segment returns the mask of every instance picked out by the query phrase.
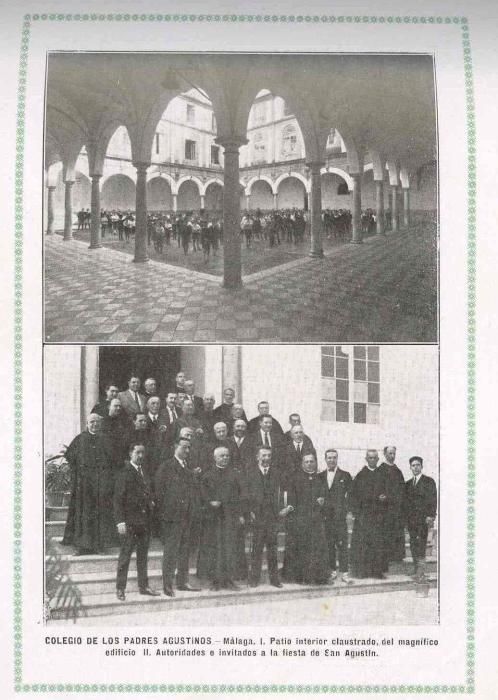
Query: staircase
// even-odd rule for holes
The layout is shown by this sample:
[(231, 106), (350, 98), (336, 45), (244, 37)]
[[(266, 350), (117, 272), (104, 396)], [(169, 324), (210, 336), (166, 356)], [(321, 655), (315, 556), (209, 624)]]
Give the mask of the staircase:
[[(245, 581), (239, 583), (240, 591), (209, 591), (209, 582), (196, 580), (196, 559), (192, 556), (190, 563), (190, 582), (203, 587), (200, 592), (192, 593), (176, 591), (176, 598), (142, 596), (138, 593), (135, 554), (131, 561), (125, 602), (117, 601), (115, 594), (115, 582), (118, 548), (111, 549), (105, 554), (74, 556), (74, 548), (61, 545), (67, 514), (67, 507), (47, 507), (45, 532), (46, 538), (46, 568), (52, 594), (51, 600), (47, 607), (48, 620), (70, 619), (179, 609), (249, 604), (261, 601), (281, 601), (295, 598), (352, 595), (411, 589), (415, 589), (424, 594), (419, 584), (414, 583), (411, 578), (412, 566), (407, 537), (405, 561), (391, 564), (387, 580), (364, 579), (355, 581), (355, 585), (347, 585), (341, 582), (319, 586), (292, 584), (285, 584), (283, 589), (276, 589), (269, 585), (265, 559), (263, 563), (262, 582), (257, 588), (249, 588)], [(162, 560), (162, 547), (159, 540), (152, 538), (148, 558), (149, 582), (152, 588), (162, 592), (161, 564)], [(427, 548), (427, 582), (423, 587), (426, 593), (428, 586), (437, 586), (437, 537), (434, 530), (429, 537)], [(280, 565), (283, 560), (285, 535), (282, 531), (278, 541), (278, 556)], [(250, 540), (246, 537), (246, 557), (250, 550)]]

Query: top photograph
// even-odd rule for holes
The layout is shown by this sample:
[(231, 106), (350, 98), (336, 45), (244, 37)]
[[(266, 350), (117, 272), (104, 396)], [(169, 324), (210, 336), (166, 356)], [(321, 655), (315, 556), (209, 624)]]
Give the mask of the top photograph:
[(438, 188), (437, 121), (434, 58), (428, 54), (51, 52), (47, 54), (44, 138), (44, 341), (51, 343), (334, 343), (436, 343), (438, 339)]

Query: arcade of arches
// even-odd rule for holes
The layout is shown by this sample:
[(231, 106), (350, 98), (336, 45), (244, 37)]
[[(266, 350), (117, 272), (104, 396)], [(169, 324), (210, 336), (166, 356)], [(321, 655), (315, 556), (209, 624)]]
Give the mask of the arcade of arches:
[[(72, 238), (73, 210), (91, 208), (91, 249), (101, 247), (100, 211), (109, 207), (136, 211), (135, 263), (147, 262), (147, 212), (161, 210), (177, 211), (205, 209), (222, 212), (224, 233), (224, 287), (236, 288), (242, 285), (240, 209), (282, 209), (296, 207), (308, 210), (312, 257), (322, 257), (322, 208), (350, 208), (352, 215), (352, 243), (362, 243), (361, 211), (368, 207), (375, 209), (377, 233), (385, 232), (385, 209), (390, 208), (393, 230), (409, 226), (411, 209), (417, 197), (419, 209), (435, 207), (435, 179), (425, 194), (420, 191), (421, 174), (434, 171), (436, 140), (432, 59), (428, 56), (306, 55), (267, 55), (85, 54), (49, 54), (48, 65), (46, 137), (47, 233), (53, 233), (59, 211), (64, 213), (64, 239)], [(152, 156), (159, 147), (158, 124), (172, 100), (194, 88), (209, 99), (216, 131), (210, 158), (217, 160), (217, 145), (222, 149), (220, 164), (215, 174), (208, 169), (174, 169), (172, 144), (169, 158), (160, 164)], [(282, 97), (297, 121), (297, 129), (286, 128), (284, 156), (292, 157), (300, 138), (304, 146), (304, 160), (293, 160), (284, 168), (268, 162), (260, 167), (240, 168), (239, 151), (247, 142), (248, 116), (262, 88)], [(110, 143), (119, 126), (125, 126), (130, 145), (130, 158), (110, 171), (106, 160)], [(343, 152), (332, 152), (330, 145), (331, 130), (340, 135)], [(258, 153), (264, 153), (267, 146), (261, 138)], [(87, 172), (81, 167), (84, 152)]]

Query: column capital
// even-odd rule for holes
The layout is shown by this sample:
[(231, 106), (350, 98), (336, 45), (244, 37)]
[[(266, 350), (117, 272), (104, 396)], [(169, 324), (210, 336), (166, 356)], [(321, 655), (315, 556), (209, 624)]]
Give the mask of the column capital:
[(104, 175), (100, 172), (93, 172), (95, 173), (90, 173), (89, 176), (92, 180), (97, 179), (99, 179)]
[(150, 167), (151, 163), (149, 162), (133, 162), (133, 165), (136, 169), (138, 173), (146, 173), (147, 169)]
[(223, 147), (226, 152), (238, 152), (241, 146), (248, 144), (248, 139), (244, 136), (236, 134), (231, 134), (233, 135), (220, 136), (215, 139), (215, 143)]
[(75, 180), (67, 179), (69, 180), (64, 180), (65, 187), (66, 186), (72, 187), (70, 186), (74, 185)]
[(55, 191), (56, 189), (56, 185), (47, 185), (47, 189), (50, 191)]

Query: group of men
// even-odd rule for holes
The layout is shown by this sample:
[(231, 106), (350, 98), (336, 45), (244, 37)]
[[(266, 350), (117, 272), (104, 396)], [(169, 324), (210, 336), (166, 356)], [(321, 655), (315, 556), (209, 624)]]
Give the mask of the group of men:
[[(101, 552), (108, 546), (120, 544), (116, 583), (117, 598), (124, 601), (130, 558), (136, 548), (139, 592), (144, 595), (159, 595), (148, 583), (147, 558), (151, 535), (160, 536), (163, 548), (162, 578), (164, 595), (174, 597), (176, 589), (184, 591), (200, 590), (189, 582), (189, 565), (196, 560), (198, 581), (208, 581), (213, 590), (238, 588), (236, 581), (245, 580), (253, 587), (259, 586), (265, 547), (270, 585), (280, 589), (284, 581), (304, 584), (353, 583), (353, 578), (384, 578), (390, 563), (405, 558), (405, 526), (409, 532), (415, 579), (424, 579), (427, 536), (436, 516), (437, 498), (435, 481), (422, 473), (423, 459), (415, 455), (409, 462), (413, 477), (406, 482), (395, 462), (396, 447), (386, 446), (382, 465), (377, 450), (368, 449), (365, 465), (354, 478), (340, 466), (336, 449), (325, 450), (323, 470), (319, 470), (316, 451), (310, 437), (305, 434), (298, 412), (289, 416), (290, 428), (285, 434), (266, 400), (258, 403), (258, 415), (248, 421), (243, 406), (235, 402), (235, 391), (227, 387), (217, 408), (213, 395), (196, 396), (195, 383), (179, 371), (174, 385), (163, 399), (158, 396), (156, 379), (147, 378), (142, 392), (139, 376), (131, 376), (125, 391), (112, 384), (107, 385), (105, 398), (96, 404), (88, 418), (86, 429), (72, 441), (66, 452), (72, 475), (71, 499), (63, 543), (75, 545), (78, 554)], [(277, 564), (284, 530), (285, 540), (282, 568)], [(348, 526), (353, 523), (350, 548)]]

